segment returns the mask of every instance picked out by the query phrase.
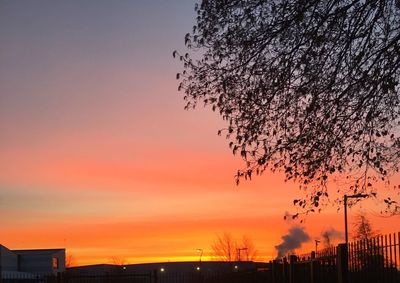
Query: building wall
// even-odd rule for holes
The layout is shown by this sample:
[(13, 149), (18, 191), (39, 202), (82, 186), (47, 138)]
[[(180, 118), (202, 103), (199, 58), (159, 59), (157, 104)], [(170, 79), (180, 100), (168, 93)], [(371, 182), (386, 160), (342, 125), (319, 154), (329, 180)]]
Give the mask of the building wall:
[(0, 246), (0, 263), (2, 271), (17, 271), (18, 269), (18, 256), (14, 253), (5, 247), (1, 245)]
[(52, 266), (52, 256), (50, 255), (35, 255), (26, 254), (22, 255), (19, 255), (19, 265), (20, 271), (26, 272), (37, 273), (41, 273), (45, 274), (49, 273), (53, 273)]
[[(35, 250), (13, 251), (18, 255), (19, 263), (19, 271), (35, 273), (36, 274), (56, 274), (59, 272), (65, 272), (65, 249), (60, 249), (58, 250)], [(58, 262), (58, 267), (56, 268), (53, 267), (53, 258), (57, 258)]]
[(53, 257), (57, 257), (58, 259), (59, 264), (57, 269), (53, 270), (53, 271), (57, 273), (60, 272), (65, 272), (66, 268), (66, 256), (65, 249), (63, 249), (53, 254)]

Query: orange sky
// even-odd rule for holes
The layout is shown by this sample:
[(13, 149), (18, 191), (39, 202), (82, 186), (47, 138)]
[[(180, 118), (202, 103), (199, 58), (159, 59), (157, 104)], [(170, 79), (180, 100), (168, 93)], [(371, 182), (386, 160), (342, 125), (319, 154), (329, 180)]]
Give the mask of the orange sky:
[[(293, 211), (292, 200), (301, 195), (296, 184), (283, 182), (283, 176), (268, 173), (236, 188), (233, 176), (242, 165), (240, 159), (231, 155), (226, 140), (215, 133), (224, 125), (220, 118), (208, 109), (185, 112), (181, 93), (177, 92), (177, 82), (173, 79), (181, 67), (171, 56), (173, 49), (182, 49), (184, 34), (192, 28), (194, 16), (194, 1), (82, 1), (55, 2), (42, 0), (40, 5), (24, 1), (1, 1), (0, 10), (0, 131), (0, 243), (12, 249), (66, 247), (75, 264), (108, 263), (114, 256), (130, 263), (176, 260), (198, 260), (196, 249), (203, 248), (205, 260), (211, 256), (210, 245), (218, 235), (227, 232), (240, 239), (245, 234), (253, 240), (263, 261), (276, 256), (275, 246), (294, 223), (282, 220), (286, 211)], [(343, 232), (343, 214), (333, 208), (307, 218), (303, 225), (312, 238), (318, 238), (324, 229), (333, 228)], [(367, 202), (349, 211), (350, 219), (362, 208), (380, 233), (395, 232), (400, 223), (399, 217), (385, 218), (379, 216), (379, 204)], [(311, 241), (304, 246), (304, 251), (314, 247)]]

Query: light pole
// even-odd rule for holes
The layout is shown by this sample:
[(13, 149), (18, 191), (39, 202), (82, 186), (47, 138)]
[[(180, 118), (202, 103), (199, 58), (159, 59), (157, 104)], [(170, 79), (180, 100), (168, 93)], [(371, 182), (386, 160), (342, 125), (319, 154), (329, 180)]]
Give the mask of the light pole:
[(203, 249), (197, 249), (197, 252), (200, 252), (200, 256), (199, 261), (201, 264), (203, 252)]
[(346, 248), (348, 244), (348, 231), (347, 214), (347, 200), (350, 198), (365, 198), (369, 196), (367, 194), (363, 194), (359, 193), (360, 194), (348, 195), (344, 194), (344, 208), (345, 226), (345, 238)]
[(318, 245), (320, 242), (320, 240), (316, 239), (315, 240), (315, 251), (317, 254)]
[(240, 248), (236, 249), (238, 250), (238, 261), (241, 261), (240, 254), (242, 250), (246, 250), (249, 248)]

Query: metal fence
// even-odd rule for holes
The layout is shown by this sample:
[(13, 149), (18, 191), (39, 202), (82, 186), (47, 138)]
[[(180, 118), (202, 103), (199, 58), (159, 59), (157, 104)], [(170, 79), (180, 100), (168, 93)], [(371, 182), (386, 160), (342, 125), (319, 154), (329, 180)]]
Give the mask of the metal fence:
[(379, 236), (371, 239), (367, 239), (355, 242), (349, 244), (348, 252), (349, 264), (349, 281), (352, 283), (379, 282), (392, 283), (400, 282), (400, 233), (394, 233), (392, 234)]
[(179, 273), (169, 273), (159, 274), (154, 282), (161, 283), (266, 283), (268, 282), (266, 278), (267, 273), (264, 271), (248, 270), (250, 271), (224, 272), (215, 272)]
[(267, 277), (269, 274), (264, 270), (262, 271), (250, 270), (248, 271), (226, 272), (198, 272), (194, 273), (188, 272), (175, 272), (171, 273), (167, 272), (163, 273), (156, 272), (123, 274), (79, 275), (68, 275), (68, 273), (60, 274), (57, 276), (53, 276), (32, 278), (16, 277), (7, 279), (3, 278), (3, 283), (207, 283), (265, 283), (269, 282)]
[(300, 256), (294, 263), (294, 269), (293, 280), (290, 282), (315, 282), (334, 283), (338, 283), (337, 259), (338, 255), (337, 251), (337, 247), (332, 247), (330, 248), (324, 249), (317, 252), (312, 252), (308, 257)]
[(156, 282), (153, 277), (151, 273), (143, 273), (121, 274), (103, 274), (81, 275), (70, 275), (67, 273), (61, 273), (56, 276), (54, 275), (37, 275), (18, 273), (14, 273), (10, 275), (4, 274), (3, 275), (1, 283), (152, 283)]
[[(274, 281), (271, 283), (295, 283), (312, 282), (335, 283), (400, 283), (400, 233), (391, 233), (393, 234), (383, 235), (369, 239), (349, 243), (348, 247), (341, 245), (317, 252), (299, 256), (297, 261), (293, 262), (294, 267), (291, 276), (293, 278), (288, 281)], [(338, 250), (342, 250), (341, 254)]]
[(153, 279), (153, 275), (150, 271), (146, 273), (139, 273), (117, 274), (91, 275), (68, 275), (68, 272), (57, 277), (55, 282), (45, 282), (48, 283), (151, 283), (156, 281)]
[(3, 271), (2, 273), (0, 282), (3, 283), (44, 283), (48, 282), (46, 278), (51, 278), (49, 277), (55, 278), (54, 275), (44, 274), (39, 274), (41, 275), (24, 272), (11, 272)]
[(269, 264), (268, 272), (270, 273), (267, 277), (266, 283), (400, 283), (400, 233), (394, 233), (380, 236), (371, 239), (350, 243), (347, 248), (344, 244), (326, 249), (297, 256), (290, 256), (288, 260), (274, 261)]
[[(120, 274), (94, 275), (78, 275), (70, 276), (67, 274), (58, 278), (56, 282), (65, 283), (142, 283), (267, 283), (266, 276), (266, 272), (252, 270), (250, 271), (224, 272), (165, 272), (161, 273), (156, 271), (145, 273)], [(54, 283), (49, 281), (48, 281), (45, 283)]]
[(299, 256), (290, 255), (289, 259), (276, 260), (269, 263), (268, 272), (266, 276), (267, 280), (263, 282), (270, 283), (319, 283), (317, 282), (326, 283), (338, 283), (337, 256), (336, 248), (322, 250), (318, 253), (313, 252), (308, 254), (304, 254)]

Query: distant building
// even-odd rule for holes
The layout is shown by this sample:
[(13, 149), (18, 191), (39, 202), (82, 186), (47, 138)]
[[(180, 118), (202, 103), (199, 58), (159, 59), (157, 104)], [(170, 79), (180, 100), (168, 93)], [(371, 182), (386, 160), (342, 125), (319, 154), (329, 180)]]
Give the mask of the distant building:
[(25, 278), (33, 276), (52, 275), (56, 275), (57, 273), (65, 271), (65, 249), (41, 249), (19, 250), (11, 250), (0, 244), (0, 266), (1, 276), (9, 278), (22, 276)]
[(191, 262), (165, 262), (157, 263), (135, 264), (122, 265), (102, 264), (72, 267), (68, 268), (64, 275), (68, 282), (68, 278), (79, 280), (79, 282), (91, 282), (92, 278), (100, 278), (101, 282), (158, 282), (165, 283), (188, 282), (255, 282), (254, 271), (267, 267), (265, 263), (245, 261), (226, 262), (206, 261), (193, 261)]
[(103, 264), (92, 265), (72, 267), (67, 269), (67, 273), (74, 276), (93, 275), (100, 275), (122, 273), (156, 272), (161, 274), (201, 272), (204, 273), (226, 273), (249, 270), (256, 270), (260, 264), (252, 261), (231, 262), (205, 261), (202, 262), (196, 261), (194, 262), (168, 262), (156, 263), (134, 264), (121, 265)]

